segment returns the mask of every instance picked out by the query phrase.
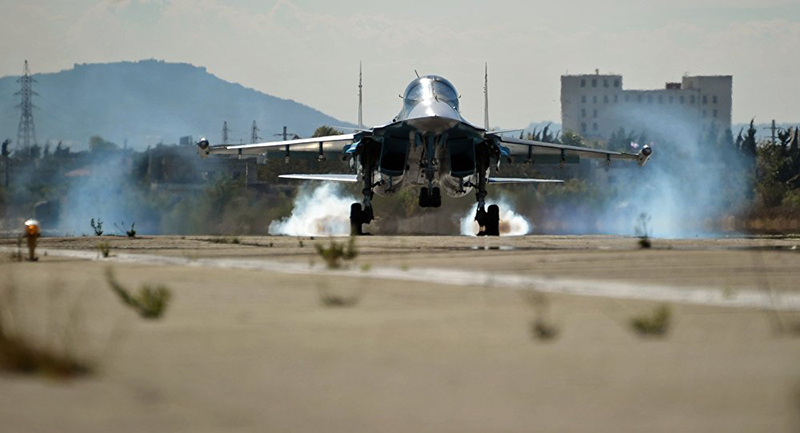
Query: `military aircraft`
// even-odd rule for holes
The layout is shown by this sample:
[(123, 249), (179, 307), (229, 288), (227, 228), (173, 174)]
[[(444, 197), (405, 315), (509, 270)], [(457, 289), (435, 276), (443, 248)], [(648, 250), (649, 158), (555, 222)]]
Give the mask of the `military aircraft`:
[(315, 152), (318, 160), (324, 160), (336, 149), (343, 158), (350, 161), (351, 174), (287, 174), (279, 177), (290, 179), (363, 183), (363, 201), (352, 204), (350, 211), (351, 235), (363, 235), (363, 226), (374, 220), (372, 200), (375, 193), (382, 195), (393, 194), (402, 188), (420, 186), (419, 207), (440, 207), (442, 188), (450, 197), (463, 197), (475, 190), (478, 204), (475, 219), (480, 227), (478, 235), (499, 236), (499, 209), (497, 205), (486, 206), (487, 185), (507, 183), (558, 183), (562, 180), (493, 177), (490, 172), (492, 165), (499, 169), (501, 161), (523, 153), (528, 164), (553, 157), (563, 167), (569, 157), (573, 161), (580, 157), (604, 159), (609, 164), (613, 159), (632, 160), (643, 166), (653, 152), (649, 146), (645, 146), (636, 154), (511, 138), (502, 135), (504, 131), (490, 131), (488, 116), (488, 70), (484, 82), (485, 111), (483, 128), (473, 125), (461, 116), (459, 108), (459, 95), (452, 83), (443, 77), (435, 75), (417, 76), (407, 87), (402, 97), (403, 103), (399, 114), (387, 124), (366, 129), (362, 122), (362, 95), (361, 72), (359, 78), (358, 128), (347, 134), (248, 144), (229, 144), (211, 145), (204, 137), (197, 143), (200, 155), (204, 157), (213, 154), (253, 155), (283, 152), (288, 163), (291, 152)]

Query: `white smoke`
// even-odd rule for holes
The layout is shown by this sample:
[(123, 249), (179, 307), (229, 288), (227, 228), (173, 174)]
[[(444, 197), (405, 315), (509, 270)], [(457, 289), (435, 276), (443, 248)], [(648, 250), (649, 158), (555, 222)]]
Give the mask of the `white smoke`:
[(270, 234), (277, 235), (302, 236), (346, 236), (350, 234), (350, 207), (357, 199), (342, 192), (340, 186), (334, 183), (324, 183), (312, 190), (307, 188), (302, 189), (295, 200), (294, 207), (290, 216), (281, 220), (271, 222), (268, 230)]
[[(499, 231), (501, 236), (522, 236), (531, 232), (534, 225), (524, 217), (518, 214), (511, 209), (511, 205), (505, 201), (501, 201), (497, 203), (486, 202), (486, 208), (492, 204), (498, 204), (500, 211), (500, 218)], [(474, 220), (477, 209), (477, 203), (475, 203), (470, 210), (460, 221), (460, 230), (462, 235), (469, 236), (476, 236), (479, 230), (479, 224)]]

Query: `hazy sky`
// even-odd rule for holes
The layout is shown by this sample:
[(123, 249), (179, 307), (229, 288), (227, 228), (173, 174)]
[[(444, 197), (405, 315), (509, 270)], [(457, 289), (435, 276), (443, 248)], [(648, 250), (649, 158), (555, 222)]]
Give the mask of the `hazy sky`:
[(613, 72), (623, 74), (625, 88), (658, 88), (687, 74), (733, 74), (733, 120), (800, 121), (800, 1), (764, 0), (698, 0), (648, 1), (636, 0), (484, 1), (407, 1), (241, 0), (0, 0), (0, 76), (20, 74), (24, 58), (28, 59), (34, 72), (51, 72), (69, 68), (74, 64), (153, 58), (201, 65), (220, 78), (313, 106), (343, 120), (356, 121), (358, 61), (364, 61), (365, 124), (385, 123), (399, 111), (399, 96), (416, 71), (444, 75), (454, 83), (462, 95), (462, 113), (475, 123), (482, 124), (483, 61), (488, 61), (490, 71), (491, 125), (517, 128), (542, 119), (560, 121), (559, 76), (565, 73)]

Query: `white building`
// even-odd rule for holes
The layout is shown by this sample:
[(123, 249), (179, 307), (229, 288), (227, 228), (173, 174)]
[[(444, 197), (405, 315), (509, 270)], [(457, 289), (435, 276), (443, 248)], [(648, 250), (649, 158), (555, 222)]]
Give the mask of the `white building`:
[(595, 74), (579, 75), (565, 75), (561, 77), (561, 108), (563, 129), (578, 133), (587, 138), (598, 140), (607, 140), (613, 132), (623, 128), (628, 132), (674, 135), (681, 134), (699, 134), (713, 124), (721, 131), (731, 128), (732, 91), (732, 76), (684, 76), (680, 83), (667, 83), (664, 89), (648, 90), (624, 90), (622, 75), (601, 75), (597, 70)]

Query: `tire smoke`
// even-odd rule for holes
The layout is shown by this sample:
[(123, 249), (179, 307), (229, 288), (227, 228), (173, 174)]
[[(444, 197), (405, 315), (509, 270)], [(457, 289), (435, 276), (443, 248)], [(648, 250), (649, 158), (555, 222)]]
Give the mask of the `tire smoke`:
[(290, 216), (281, 220), (272, 221), (269, 226), (268, 232), (273, 235), (304, 236), (346, 236), (350, 234), (350, 207), (352, 203), (358, 201), (355, 197), (345, 194), (339, 185), (334, 183), (325, 183), (314, 188), (302, 188), (294, 202), (294, 207)]

